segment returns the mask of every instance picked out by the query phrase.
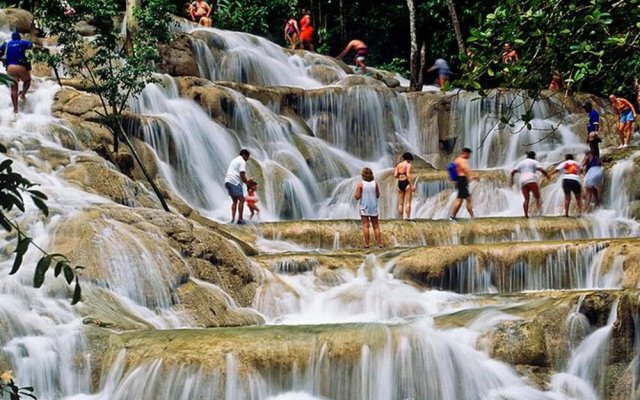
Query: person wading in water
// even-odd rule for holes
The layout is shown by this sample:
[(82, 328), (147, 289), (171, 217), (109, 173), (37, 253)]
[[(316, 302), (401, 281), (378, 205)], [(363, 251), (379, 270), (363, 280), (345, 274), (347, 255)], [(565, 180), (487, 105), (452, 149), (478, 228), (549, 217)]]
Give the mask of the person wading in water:
[(366, 167), (361, 170), (362, 180), (357, 184), (355, 194), (355, 199), (359, 201), (359, 207), (363, 229), (364, 247), (369, 249), (370, 245), (370, 235), (369, 228), (370, 222), (373, 227), (375, 239), (378, 247), (382, 247), (381, 237), (380, 233), (378, 217), (378, 199), (380, 196), (380, 190), (378, 185), (374, 178), (373, 172), (370, 168)]
[(404, 218), (406, 213), (406, 219), (411, 220), (411, 207), (412, 195), (415, 190), (412, 180), (411, 171), (411, 165), (414, 158), (412, 154), (407, 152), (402, 155), (403, 160), (395, 167), (394, 176), (398, 181), (398, 214), (400, 219)]
[(541, 212), (541, 199), (538, 179), (536, 172), (541, 172), (546, 178), (548, 174), (535, 159), (536, 155), (534, 151), (529, 151), (525, 160), (520, 161), (512, 171), (511, 174), (511, 186), (514, 182), (514, 176), (516, 173), (520, 173), (520, 182), (522, 193), (524, 198), (523, 207), (525, 218), (529, 218), (529, 208), (530, 194), (534, 195), (539, 212)]
[(365, 59), (368, 53), (368, 47), (363, 41), (355, 39), (355, 40), (350, 41), (343, 51), (336, 58), (342, 59), (345, 55), (351, 51), (355, 52), (354, 60), (357, 67), (361, 69), (363, 75), (366, 74), (367, 70)]
[(251, 180), (246, 178), (246, 162), (250, 157), (250, 153), (247, 149), (242, 149), (237, 157), (233, 159), (229, 165), (225, 179), (225, 187), (233, 201), (231, 207), (232, 220), (230, 221), (233, 223), (236, 216), (236, 209), (238, 212), (238, 217), (237, 224), (243, 224), (247, 223), (243, 219), (244, 203), (245, 201), (242, 183), (248, 184)]
[[(0, 56), (6, 56), (4, 63), (8, 74), (13, 78), (14, 82), (11, 87), (11, 99), (13, 107), (13, 112), (17, 114), (19, 112), (18, 105), (18, 96), (24, 102), (31, 83), (31, 65), (26, 58), (26, 50), (30, 49), (34, 46), (31, 41), (21, 39), (20, 32), (12, 32), (12, 39), (0, 45)], [(19, 81), (22, 81), (22, 91), (18, 94), (19, 86)]]

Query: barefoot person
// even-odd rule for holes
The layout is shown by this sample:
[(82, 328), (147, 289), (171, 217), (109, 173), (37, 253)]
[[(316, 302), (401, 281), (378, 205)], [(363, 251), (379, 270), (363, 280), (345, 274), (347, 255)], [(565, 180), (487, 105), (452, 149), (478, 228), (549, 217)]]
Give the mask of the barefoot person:
[(466, 203), (466, 208), (471, 218), (475, 218), (472, 207), (472, 200), (469, 188), (469, 179), (477, 179), (477, 176), (469, 169), (468, 160), (470, 157), (472, 151), (468, 148), (464, 148), (458, 156), (453, 162), (455, 169), (455, 179), (457, 190), (457, 197), (454, 202), (452, 212), (450, 218), (451, 220), (455, 221), (458, 212), (464, 200)]
[(210, 15), (212, 10), (210, 6), (206, 2), (202, 0), (197, 0), (192, 3), (189, 12), (192, 20), (200, 25), (207, 27), (212, 27), (212, 20), (210, 19)]
[(380, 190), (378, 185), (374, 178), (373, 172), (370, 168), (366, 167), (361, 170), (362, 180), (357, 184), (355, 194), (355, 199), (359, 201), (359, 208), (361, 217), (364, 241), (364, 248), (370, 248), (370, 233), (369, 228), (370, 222), (373, 227), (375, 239), (378, 247), (382, 247), (378, 218), (378, 199), (380, 196)]
[(299, 41), (300, 32), (297, 21), (293, 18), (289, 18), (289, 19), (285, 25), (284, 30), (284, 35), (285, 41), (289, 41), (291, 50), (295, 50), (298, 47)]
[(588, 134), (587, 139), (587, 143), (592, 153), (596, 158), (600, 159), (600, 152), (599, 145), (602, 141), (598, 135), (599, 129), (599, 125), (600, 117), (598, 112), (592, 108), (592, 102), (585, 102), (583, 108), (588, 114), (588, 119), (587, 130)]
[(621, 143), (619, 148), (628, 147), (630, 143), (633, 122), (637, 119), (637, 114), (635, 108), (628, 100), (610, 94), (609, 99), (619, 119), (618, 127), (618, 131)]
[(533, 194), (539, 211), (541, 211), (541, 199), (538, 178), (535, 172), (541, 172), (545, 177), (549, 176), (546, 172), (535, 159), (536, 155), (532, 150), (526, 153), (527, 158), (518, 163), (511, 173), (511, 186), (514, 182), (514, 175), (519, 172), (520, 176), (520, 182), (522, 193), (524, 198), (523, 207), (525, 218), (529, 218), (529, 208), (530, 194)]
[(406, 213), (406, 219), (411, 220), (411, 207), (412, 195), (415, 190), (412, 180), (411, 171), (411, 165), (414, 158), (412, 154), (407, 152), (402, 155), (403, 160), (395, 167), (394, 176), (398, 181), (398, 211), (399, 219), (403, 219)]
[(231, 222), (234, 222), (236, 215), (236, 209), (238, 212), (238, 217), (237, 224), (243, 224), (247, 223), (243, 219), (244, 203), (245, 201), (242, 184), (250, 182), (249, 181), (246, 176), (246, 162), (250, 157), (250, 153), (247, 149), (242, 149), (239, 154), (239, 156), (233, 159), (229, 165), (225, 179), (225, 187), (233, 201), (231, 208), (232, 219)]
[(259, 214), (260, 210), (257, 204), (259, 202), (259, 198), (257, 193), (258, 185), (254, 180), (249, 180), (247, 184), (247, 193), (246, 202), (251, 214), (249, 219), (253, 220), (254, 216)]
[[(23, 102), (26, 101), (26, 95), (30, 86), (31, 81), (31, 77), (30, 73), (31, 67), (30, 63), (26, 60), (26, 50), (33, 47), (33, 43), (27, 40), (22, 40), (19, 32), (12, 32), (12, 39), (0, 45), (0, 56), (6, 55), (5, 60), (5, 65), (7, 73), (15, 80), (11, 87), (11, 99), (14, 113), (18, 114), (18, 95)], [(19, 86), (18, 88), (19, 81), (22, 81), (22, 91), (18, 94)]]
[(354, 61), (357, 67), (361, 69), (363, 76), (367, 71), (365, 60), (368, 53), (368, 47), (363, 41), (355, 39), (355, 40), (350, 41), (343, 51), (336, 57), (340, 59), (351, 51), (355, 51)]
[(585, 186), (586, 194), (585, 199), (587, 208), (593, 201), (597, 207), (600, 204), (597, 186), (602, 182), (604, 177), (601, 160), (593, 154), (591, 150), (585, 151), (585, 156), (582, 162), (582, 169), (585, 173)]
[(566, 154), (564, 162), (558, 165), (550, 175), (551, 176), (559, 172), (563, 172), (562, 187), (564, 194), (564, 216), (569, 217), (569, 210), (571, 199), (571, 195), (573, 192), (578, 208), (578, 212), (580, 213), (582, 209), (581, 198), (581, 186), (579, 174), (580, 170), (580, 166), (574, 159), (573, 154)]

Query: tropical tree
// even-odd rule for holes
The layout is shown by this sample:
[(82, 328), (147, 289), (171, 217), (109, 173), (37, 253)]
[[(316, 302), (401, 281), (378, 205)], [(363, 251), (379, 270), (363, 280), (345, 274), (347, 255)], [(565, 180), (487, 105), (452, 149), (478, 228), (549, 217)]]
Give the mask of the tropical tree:
[[(58, 0), (41, 0), (36, 15), (51, 36), (56, 36), (61, 49), (57, 54), (42, 52), (36, 57), (46, 62), (56, 70), (63, 68), (72, 76), (80, 79), (87, 91), (99, 96), (101, 103), (100, 117), (98, 121), (111, 129), (114, 139), (114, 152), (118, 151), (119, 141), (123, 141), (153, 189), (164, 209), (169, 213), (169, 208), (155, 183), (147, 171), (129, 138), (128, 133), (124, 126), (124, 115), (130, 99), (138, 95), (147, 84), (154, 81), (155, 61), (159, 60), (159, 44), (170, 42), (173, 36), (170, 28), (173, 6), (168, 0), (146, 0), (140, 8), (136, 6), (136, 1), (129, 1), (129, 15), (133, 15), (135, 22), (129, 21), (127, 25), (127, 33), (124, 38), (115, 22), (119, 18), (121, 11), (117, 2), (110, 0), (79, 0), (73, 3), (76, 13), (70, 16), (65, 14)], [(91, 41), (86, 40), (75, 30), (75, 24), (81, 20), (92, 20), (97, 32)]]

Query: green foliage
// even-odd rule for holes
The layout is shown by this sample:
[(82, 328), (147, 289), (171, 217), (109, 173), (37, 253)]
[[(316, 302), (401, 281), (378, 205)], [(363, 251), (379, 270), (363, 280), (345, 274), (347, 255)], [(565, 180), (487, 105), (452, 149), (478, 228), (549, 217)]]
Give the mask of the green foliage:
[[(504, 0), (475, 28), (471, 29), (468, 43), (475, 53), (473, 59), (474, 66), (459, 83), (465, 87), (475, 88), (500, 84), (504, 86), (536, 90), (547, 86), (553, 70), (559, 70), (570, 89), (583, 90), (602, 95), (614, 92), (630, 95), (633, 81), (640, 73), (640, 57), (636, 56), (640, 48), (640, 29), (636, 23), (640, 18), (640, 0), (632, 0), (623, 2), (607, 0), (593, 0), (588, 2), (545, 0), (532, 0), (526, 1)], [(500, 47), (504, 41), (511, 41), (519, 53), (520, 61), (512, 65), (502, 64), (499, 57)]]
[[(17, 231), (17, 243), (14, 261), (10, 275), (17, 273), (22, 264), (24, 256), (31, 245), (41, 251), (44, 255), (38, 262), (35, 270), (33, 283), (36, 288), (41, 287), (44, 282), (46, 273), (53, 262), (57, 262), (55, 277), (59, 275), (58, 269), (64, 270), (67, 283), (71, 285), (75, 279), (75, 286), (72, 304), (75, 304), (81, 300), (81, 290), (77, 273), (84, 267), (78, 266), (72, 268), (68, 259), (63, 254), (49, 254), (34, 243), (31, 238), (25, 235), (17, 224), (8, 217), (7, 213), (15, 209), (25, 212), (24, 194), (29, 196), (33, 202), (44, 215), (48, 216), (49, 211), (46, 204), (47, 196), (43, 193), (35, 189), (35, 185), (18, 173), (12, 170), (13, 160), (7, 159), (0, 164), (0, 225), (8, 232)], [(0, 145), (0, 151), (6, 152), (5, 148)]]
[[(58, 55), (40, 52), (35, 58), (46, 62), (53, 67), (64, 67), (70, 74), (81, 78), (88, 90), (100, 96), (103, 103), (105, 117), (121, 114), (129, 98), (140, 93), (146, 84), (153, 81), (154, 64), (159, 58), (159, 45), (171, 40), (170, 21), (170, 14), (175, 8), (166, 0), (148, 0), (142, 8), (135, 9), (136, 28), (123, 39), (115, 22), (120, 13), (117, 2), (110, 0), (79, 0), (73, 3), (76, 13), (71, 16), (64, 15), (58, 0), (42, 0), (36, 14), (40, 21), (50, 34), (57, 36), (61, 49)], [(92, 20), (97, 33), (91, 42), (86, 41), (73, 27), (79, 20)]]
[(377, 68), (379, 69), (400, 74), (402, 76), (406, 77), (410, 75), (408, 62), (405, 58), (394, 57), (390, 62), (381, 64)]
[(15, 384), (13, 379), (9, 373), (5, 371), (0, 377), (0, 394), (2, 398), (6, 398), (4, 396), (5, 393), (9, 395), (9, 400), (17, 400), (30, 398), (31, 399), (37, 400), (36, 396), (33, 393), (35, 388), (28, 386), (30, 387), (19, 387)]
[(275, 41), (282, 41), (282, 31), (285, 23), (289, 16), (296, 16), (297, 0), (220, 0), (218, 6), (218, 13), (214, 25), (219, 28), (246, 32), (262, 36)]

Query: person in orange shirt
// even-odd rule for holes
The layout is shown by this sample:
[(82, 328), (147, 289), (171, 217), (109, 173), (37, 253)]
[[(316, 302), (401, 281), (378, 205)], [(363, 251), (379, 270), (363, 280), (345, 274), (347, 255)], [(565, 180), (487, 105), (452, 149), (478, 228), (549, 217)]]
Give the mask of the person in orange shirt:
[(519, 60), (519, 57), (516, 51), (512, 46), (510, 42), (506, 41), (503, 45), (503, 50), (501, 55), (501, 59), (502, 63), (506, 64), (513, 65)]
[(609, 99), (619, 119), (618, 127), (618, 131), (621, 143), (619, 148), (628, 147), (630, 143), (632, 126), (637, 117), (636, 111), (633, 105), (627, 100), (612, 94)]
[(315, 52), (313, 41), (314, 28), (312, 23), (312, 19), (309, 10), (302, 10), (302, 17), (299, 24), (300, 30), (300, 44), (303, 49)]

